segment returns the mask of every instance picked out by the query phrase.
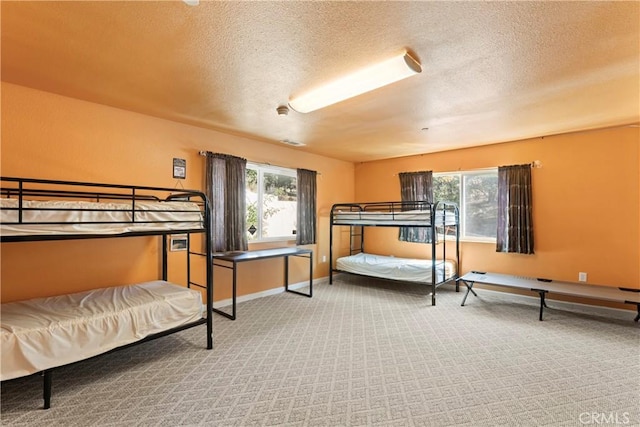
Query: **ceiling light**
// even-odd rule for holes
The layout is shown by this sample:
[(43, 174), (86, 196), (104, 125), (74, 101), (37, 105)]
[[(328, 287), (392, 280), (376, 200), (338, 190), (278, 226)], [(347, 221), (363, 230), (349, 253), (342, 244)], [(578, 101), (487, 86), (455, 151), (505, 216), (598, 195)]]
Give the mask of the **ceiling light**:
[(199, 0), (183, 0), (184, 3), (190, 6), (195, 6), (199, 5)]
[(290, 99), (289, 103), (290, 107), (299, 112), (304, 113), (310, 112), (356, 96), (406, 78), (421, 72), (421, 65), (405, 51), (402, 54), (365, 68), (328, 83), (302, 95)]

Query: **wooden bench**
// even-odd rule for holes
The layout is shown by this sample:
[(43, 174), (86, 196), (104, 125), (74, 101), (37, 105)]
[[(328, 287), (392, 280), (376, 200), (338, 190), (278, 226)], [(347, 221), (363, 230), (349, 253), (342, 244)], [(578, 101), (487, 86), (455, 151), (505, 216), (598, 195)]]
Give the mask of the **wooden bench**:
[(540, 299), (540, 309), (539, 320), (543, 321), (543, 310), (546, 305), (545, 297), (547, 293), (552, 293), (564, 295), (636, 305), (638, 314), (633, 321), (638, 322), (640, 318), (640, 289), (618, 288), (570, 282), (564, 282), (541, 278), (532, 278), (502, 274), (477, 271), (471, 271), (455, 280), (464, 284), (467, 290), (461, 304), (463, 307), (470, 292), (477, 296), (473, 289), (474, 283), (479, 283), (528, 290), (539, 293)]

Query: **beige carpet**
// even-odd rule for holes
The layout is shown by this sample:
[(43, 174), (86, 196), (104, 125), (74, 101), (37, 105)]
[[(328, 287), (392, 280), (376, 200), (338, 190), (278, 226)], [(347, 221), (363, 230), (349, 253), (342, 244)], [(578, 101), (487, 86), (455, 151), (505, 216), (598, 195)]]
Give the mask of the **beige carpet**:
[(239, 304), (236, 322), (215, 315), (215, 349), (205, 350), (205, 325), (57, 370), (54, 374), (52, 409), (42, 410), (41, 377), (27, 377), (2, 384), (2, 425), (45, 426), (170, 426), (187, 425), (226, 426), (540, 426), (574, 426), (611, 424), (640, 425), (640, 325), (633, 322), (634, 313), (549, 302), (544, 321), (539, 323), (537, 300), (479, 290), (479, 298), (470, 297), (465, 307), (460, 306), (463, 293), (455, 293), (452, 286), (440, 287), (437, 306), (431, 306), (426, 287), (342, 276), (333, 285), (317, 284), (313, 299), (284, 293)]

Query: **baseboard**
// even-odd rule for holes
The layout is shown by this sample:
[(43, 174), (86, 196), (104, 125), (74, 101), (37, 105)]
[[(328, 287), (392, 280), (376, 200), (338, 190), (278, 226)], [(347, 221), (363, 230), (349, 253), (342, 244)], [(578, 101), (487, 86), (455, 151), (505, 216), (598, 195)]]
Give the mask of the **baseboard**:
[[(284, 285), (279, 287), (246, 295), (237, 296), (236, 303), (239, 303), (261, 298), (278, 294), (285, 292)], [(232, 299), (228, 298), (220, 301), (215, 301), (213, 305), (216, 309), (232, 305)], [(296, 290), (309, 286), (309, 280), (304, 281), (289, 285), (289, 289)], [(328, 276), (312, 280), (314, 286), (328, 282)]]

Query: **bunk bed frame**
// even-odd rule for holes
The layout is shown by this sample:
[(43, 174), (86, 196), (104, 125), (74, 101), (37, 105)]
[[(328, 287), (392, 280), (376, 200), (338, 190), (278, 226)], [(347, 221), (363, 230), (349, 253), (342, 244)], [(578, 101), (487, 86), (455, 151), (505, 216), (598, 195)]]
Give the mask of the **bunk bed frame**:
[[(184, 291), (177, 285), (166, 283), (160, 285), (177, 288), (176, 293), (191, 294), (196, 302), (191, 304), (203, 313), (201, 299), (194, 291), (185, 289), (195, 287), (206, 290), (206, 314), (192, 314), (177, 326), (158, 331), (123, 345), (111, 344), (110, 349), (91, 357), (131, 346), (203, 324), (207, 325), (206, 331), (207, 349), (213, 349), (213, 329), (212, 320), (213, 298), (213, 275), (210, 220), (210, 204), (205, 194), (199, 191), (154, 187), (92, 183), (8, 177), (0, 177), (0, 242), (5, 243), (83, 239), (116, 238), (140, 236), (160, 236), (162, 243), (162, 281), (166, 282), (168, 274), (168, 239), (175, 234), (186, 235), (187, 242), (186, 255), (187, 283)], [(44, 409), (49, 409), (51, 401), (52, 370), (70, 363), (63, 363), (38, 372), (44, 377), (43, 389)], [(192, 263), (190, 257), (194, 256), (205, 256), (205, 276), (200, 272), (198, 279), (206, 278), (206, 285), (192, 281)], [(200, 233), (204, 242), (204, 251), (191, 249), (191, 236)], [(151, 213), (144, 204), (159, 203)], [(56, 219), (55, 215), (71, 215), (70, 219)], [(103, 216), (96, 220), (90, 217), (96, 212)], [(37, 373), (33, 372), (12, 377), (7, 380)], [(187, 211), (183, 209), (184, 204), (195, 207)], [(46, 219), (42, 222), (37, 215), (44, 215)], [(53, 207), (47, 206), (50, 202), (54, 203)], [(55, 231), (60, 226), (61, 232)], [(46, 217), (53, 214), (53, 218)]]
[[(333, 272), (342, 273), (346, 272), (334, 267), (334, 228), (339, 227), (349, 227), (349, 255), (364, 253), (365, 241), (365, 228), (370, 227), (419, 227), (429, 229), (432, 237), (427, 246), (430, 250), (431, 272), (431, 278), (430, 283), (423, 283), (431, 286), (432, 305), (436, 305), (436, 290), (439, 286), (451, 282), (456, 283), (456, 292), (460, 290), (456, 280), (458, 276), (460, 253), (459, 209), (455, 203), (443, 202), (432, 203), (424, 201), (393, 201), (391, 202), (352, 203), (344, 203), (334, 204), (331, 209), (330, 224), (329, 258), (330, 272), (329, 283), (333, 284)], [(437, 270), (437, 263), (436, 250), (438, 242), (437, 236), (439, 231), (447, 236), (451, 232), (455, 237), (455, 252), (456, 270), (451, 277), (447, 277), (444, 265), (440, 276)], [(415, 284), (419, 282), (348, 272), (346, 273)], [(442, 261), (446, 260), (447, 252), (447, 244), (445, 236), (442, 251)]]

